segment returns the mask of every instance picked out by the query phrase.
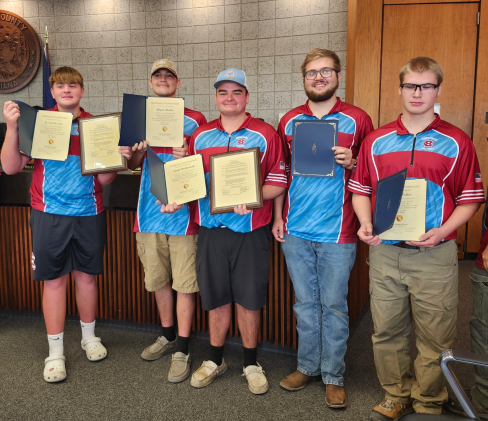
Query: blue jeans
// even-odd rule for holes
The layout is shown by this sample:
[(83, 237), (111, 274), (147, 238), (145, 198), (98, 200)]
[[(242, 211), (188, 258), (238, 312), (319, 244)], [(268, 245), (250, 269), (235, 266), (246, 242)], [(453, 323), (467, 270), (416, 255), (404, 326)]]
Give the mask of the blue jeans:
[(295, 302), (294, 309), (297, 320), (297, 329), (299, 337), (298, 352), (298, 371), (309, 376), (315, 376), (321, 374), (324, 383), (343, 386), (343, 376), (345, 369), (344, 357), (347, 347), (347, 340), (349, 335), (347, 297), (349, 275), (355, 261), (356, 243), (347, 243), (343, 244), (312, 242), (285, 233), (282, 247), (295, 292)]

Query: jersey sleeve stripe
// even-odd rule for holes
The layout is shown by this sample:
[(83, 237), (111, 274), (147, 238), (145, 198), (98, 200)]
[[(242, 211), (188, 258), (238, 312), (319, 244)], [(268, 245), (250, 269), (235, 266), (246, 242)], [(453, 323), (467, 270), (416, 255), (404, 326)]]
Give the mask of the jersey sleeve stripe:
[(352, 188), (354, 187), (358, 189), (362, 189), (366, 191), (372, 192), (372, 187), (368, 186), (364, 186), (362, 185), (358, 182), (354, 180), (350, 179), (349, 182), (349, 187)]

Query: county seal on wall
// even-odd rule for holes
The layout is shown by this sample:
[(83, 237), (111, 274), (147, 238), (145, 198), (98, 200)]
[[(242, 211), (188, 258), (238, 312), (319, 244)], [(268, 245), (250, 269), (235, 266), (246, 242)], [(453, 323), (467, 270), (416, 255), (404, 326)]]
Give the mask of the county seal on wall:
[(0, 93), (10, 93), (18, 91), (27, 85), (36, 74), (40, 61), (40, 46), (38, 36), (32, 27), (21, 17), (13, 13), (4, 10), (0, 10)]

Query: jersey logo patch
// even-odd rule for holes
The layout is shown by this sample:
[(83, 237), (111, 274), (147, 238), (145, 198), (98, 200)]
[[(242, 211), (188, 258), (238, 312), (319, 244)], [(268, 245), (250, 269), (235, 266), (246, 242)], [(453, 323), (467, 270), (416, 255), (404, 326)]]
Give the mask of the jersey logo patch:
[(35, 270), (36, 269), (35, 260), (35, 256), (33, 252), (32, 253), (31, 258), (31, 262), (32, 270)]
[(430, 139), (425, 139), (423, 143), (423, 148), (421, 149), (433, 149), (434, 147), (434, 143), (435, 139), (429, 138)]
[(238, 139), (237, 140), (237, 144), (239, 147), (243, 147), (245, 146), (246, 138), (240, 138)]
[(475, 182), (477, 182), (481, 183), (482, 181), (481, 174), (479, 173), (475, 173)]

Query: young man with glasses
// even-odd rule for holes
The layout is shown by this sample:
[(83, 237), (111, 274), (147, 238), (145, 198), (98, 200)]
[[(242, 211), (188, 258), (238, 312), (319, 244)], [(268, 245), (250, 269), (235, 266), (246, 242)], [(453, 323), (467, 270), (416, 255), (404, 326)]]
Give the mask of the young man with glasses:
[[(142, 165), (141, 181), (137, 212), (134, 228), (136, 235), (138, 254), (143, 265), (145, 274), (144, 279), (146, 291), (154, 291), (162, 326), (162, 333), (153, 344), (145, 348), (141, 355), (144, 360), (153, 361), (170, 352), (174, 352), (168, 376), (169, 381), (175, 383), (185, 380), (190, 375), (190, 366), (189, 339), (195, 306), (195, 294), (198, 290), (196, 279), (195, 259), (197, 242), (198, 226), (194, 221), (194, 216), (189, 206), (185, 205), (183, 210), (175, 215), (161, 215), (155, 197), (150, 193), (151, 185), (146, 152), (148, 142), (144, 141), (131, 147), (120, 147), (118, 151), (129, 159), (129, 168), (134, 169)], [(149, 84), (157, 97), (175, 97), (181, 82), (174, 63), (166, 59), (161, 59), (153, 63)], [(162, 161), (166, 162), (186, 156), (190, 137), (197, 128), (207, 122), (203, 114), (185, 107), (184, 112), (184, 136), (182, 148), (156, 147), (152, 148)], [(174, 305), (173, 290), (177, 291), (176, 311), (178, 326), (178, 337), (177, 339), (174, 321)]]
[[(404, 111), (397, 120), (376, 130), (365, 139), (358, 157), (356, 169), (347, 188), (353, 193), (353, 206), (360, 223), (358, 237), (369, 246), (371, 310), (374, 323), (373, 348), (378, 377), (385, 392), (385, 399), (373, 409), (370, 419), (377, 421), (395, 421), (408, 412), (439, 414), (447, 397), (445, 382), (438, 363), (439, 354), (452, 346), (456, 330), (458, 289), (456, 230), (470, 219), (485, 200), (477, 156), (471, 140), (463, 131), (444, 121), (434, 111), (434, 105), (442, 90), (443, 72), (438, 62), (426, 57), (418, 57), (409, 61), (400, 71), (400, 85), (398, 90)], [(427, 195), (425, 233), (416, 241), (385, 241), (374, 235), (372, 227), (377, 181), (407, 168), (407, 179), (427, 179)], [(410, 374), (409, 339), (412, 317), (415, 323), (418, 355), (414, 365), (416, 379)]]
[(337, 165), (336, 178), (297, 177), (290, 173), (288, 180), (288, 196), (283, 195), (275, 200), (273, 235), (281, 243), (295, 291), (296, 302), (294, 306), (299, 337), (297, 370), (283, 379), (280, 384), (283, 388), (293, 391), (302, 389), (313, 378), (320, 375), (326, 385), (326, 402), (329, 407), (342, 408), (347, 405), (343, 376), (345, 368), (344, 357), (349, 333), (347, 299), (349, 273), (355, 261), (357, 223), (351, 203), (351, 194), (346, 188), (362, 140), (373, 128), (371, 120), (365, 112), (354, 106), (342, 102), (336, 95), (341, 76), (341, 65), (339, 57), (332, 51), (321, 49), (312, 49), (307, 55), (301, 67), (305, 92), (309, 99), (305, 104), (290, 111), (279, 122), (278, 133), (286, 145), (288, 169), (291, 161), (292, 135), (295, 122), (334, 119), (339, 120), (338, 146), (333, 148)]

